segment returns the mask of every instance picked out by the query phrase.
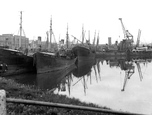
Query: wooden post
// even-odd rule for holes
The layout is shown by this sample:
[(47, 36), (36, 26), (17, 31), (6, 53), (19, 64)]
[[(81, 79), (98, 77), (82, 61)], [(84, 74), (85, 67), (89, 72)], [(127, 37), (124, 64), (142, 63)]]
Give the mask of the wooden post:
[(0, 90), (0, 115), (6, 115), (6, 94), (5, 90)]

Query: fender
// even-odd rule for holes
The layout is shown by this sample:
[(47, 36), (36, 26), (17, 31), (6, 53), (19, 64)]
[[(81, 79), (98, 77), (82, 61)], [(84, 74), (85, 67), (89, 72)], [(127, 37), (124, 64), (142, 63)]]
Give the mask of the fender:
[(0, 63), (0, 73), (3, 73), (7, 71), (8, 69), (7, 64), (3, 63)]

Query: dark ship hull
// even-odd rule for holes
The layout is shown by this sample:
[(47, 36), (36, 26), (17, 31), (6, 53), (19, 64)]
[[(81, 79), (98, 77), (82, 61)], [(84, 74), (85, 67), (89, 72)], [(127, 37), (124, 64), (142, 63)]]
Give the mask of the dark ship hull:
[(93, 59), (95, 59), (95, 53), (93, 52), (88, 48), (84, 46), (76, 46), (72, 48), (74, 55), (78, 58), (78, 62), (85, 62), (89, 61)]
[(33, 64), (33, 57), (31, 56), (24, 55), (24, 54), (16, 50), (1, 48), (0, 49), (0, 61), (4, 66), (5, 64), (5, 70), (2, 70), (0, 74), (2, 76), (6, 76), (19, 74), (27, 72), (35, 72), (35, 68)]
[(34, 54), (34, 62), (36, 65), (37, 73), (43, 73), (55, 71), (64, 69), (69, 67), (73, 65), (74, 64), (75, 64), (77, 58), (71, 59), (67, 59), (66, 57), (56, 56), (55, 55), (51, 53), (42, 52), (38, 52)]

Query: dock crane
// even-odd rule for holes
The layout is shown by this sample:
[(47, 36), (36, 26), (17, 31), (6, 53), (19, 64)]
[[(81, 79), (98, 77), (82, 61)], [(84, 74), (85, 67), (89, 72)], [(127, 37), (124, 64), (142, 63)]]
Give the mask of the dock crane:
[(133, 35), (129, 33), (129, 31), (125, 29), (124, 25), (122, 21), (122, 18), (119, 18), (119, 19), (121, 23), (124, 35), (124, 38), (127, 39), (131, 38), (133, 41)]
[(122, 28), (124, 34), (124, 38), (119, 44), (119, 51), (121, 51), (130, 52), (133, 48), (133, 35), (129, 33), (129, 31), (125, 29), (124, 25), (122, 21), (122, 18), (119, 18), (120, 22), (121, 22)]

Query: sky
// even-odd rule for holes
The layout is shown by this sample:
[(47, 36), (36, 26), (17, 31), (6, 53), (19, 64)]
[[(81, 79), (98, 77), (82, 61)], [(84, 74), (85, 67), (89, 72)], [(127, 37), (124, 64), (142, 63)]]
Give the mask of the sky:
[(136, 42), (139, 28), (141, 31), (140, 43), (151, 43), (152, 41), (151, 26), (152, 28), (152, 18), (151, 14), (152, 9), (151, 5), (152, 1), (150, 0), (1, 0), (0, 3), (1, 4), (0, 9), (0, 34), (13, 34), (17, 35), (19, 30), (20, 16), (20, 11), (23, 11), (22, 16), (22, 21), (23, 19), (22, 25), (26, 36), (31, 40), (37, 40), (37, 36), (41, 36), (43, 41), (46, 41), (46, 31), (49, 31), (50, 27), (50, 20), (52, 16), (52, 27), (53, 31), (56, 41), (59, 41), (59, 39), (66, 39), (67, 26), (68, 24), (68, 31), (70, 36), (70, 40), (73, 40), (72, 35), (76, 37), (81, 41), (82, 27), (84, 27), (86, 40), (88, 38), (88, 31), (90, 31), (90, 37), (92, 43), (94, 36), (96, 30), (96, 36), (99, 32), (100, 39), (99, 43), (101, 44), (108, 43), (108, 37), (112, 37), (112, 44), (117, 40), (119, 43), (124, 37), (122, 27), (119, 19), (121, 17), (126, 30), (128, 30), (134, 37), (135, 44)]

